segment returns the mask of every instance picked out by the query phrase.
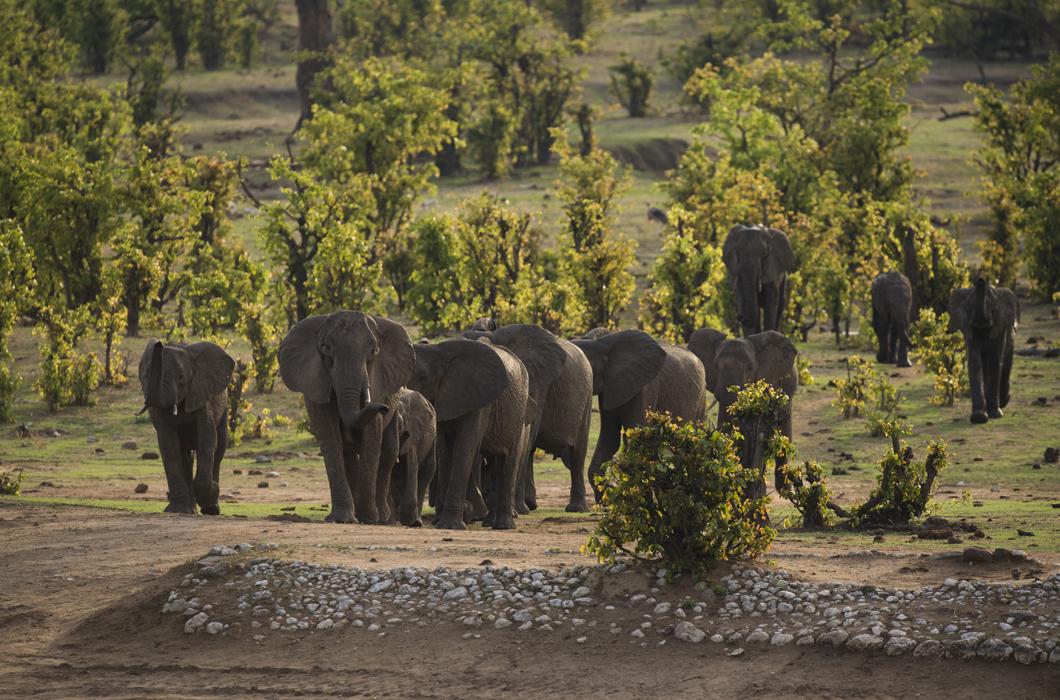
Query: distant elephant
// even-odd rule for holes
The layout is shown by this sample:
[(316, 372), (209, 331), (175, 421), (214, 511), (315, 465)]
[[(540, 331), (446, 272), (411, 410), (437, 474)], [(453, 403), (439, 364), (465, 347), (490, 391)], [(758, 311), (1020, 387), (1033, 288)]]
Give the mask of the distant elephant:
[[(311, 316), (293, 326), (281, 344), (279, 352), (279, 372), (288, 388), (303, 393), (311, 426), (320, 443), (331, 492), (331, 511), (325, 519), (330, 522), (349, 523), (378, 523), (387, 519), (389, 506), (389, 473), (396, 461), (399, 447), (396, 426), (392, 419), (399, 391), (412, 374), (415, 357), (409, 337), (403, 326), (384, 317), (344, 310), (327, 315)], [(378, 481), (380, 466), (384, 465), (385, 481)]]
[(435, 526), (447, 529), (465, 529), (465, 500), (474, 483), (473, 476), (484, 458), (487, 464), (486, 475), (493, 480), (493, 508), (486, 518), (494, 529), (514, 529), (513, 510), (515, 481), (526, 452), (526, 416), (529, 387), (528, 373), (522, 362), (511, 352), (484, 339), (476, 341), (460, 338), (434, 344), (420, 343), (415, 344), (415, 370), (407, 387), (421, 393), (434, 406), (437, 416), (437, 437), (438, 465), (435, 500), (436, 510)]
[[(790, 339), (775, 331), (767, 331), (742, 338), (726, 338), (725, 333), (712, 329), (699, 329), (689, 337), (688, 347), (700, 360), (705, 368), (707, 386), (719, 403), (718, 427), (729, 432), (735, 424), (728, 412), (736, 397), (729, 387), (739, 387), (758, 380), (763, 380), (782, 390), (789, 400), (788, 405), (780, 417), (780, 430), (788, 439), (792, 437), (792, 400), (798, 384), (798, 374), (796, 364), (797, 351)], [(781, 481), (779, 469), (783, 462), (778, 467), (775, 479), (779, 490)]]
[[(516, 508), (520, 513), (536, 508), (536, 494), (533, 471), (533, 451), (539, 447), (562, 461), (570, 473), (570, 494), (566, 510), (571, 513), (588, 511), (583, 473), (587, 450), (593, 391), (592, 368), (584, 354), (577, 346), (536, 325), (514, 324), (497, 328), (491, 319), (480, 319), (466, 336), (472, 338), (482, 336), (489, 337), (493, 343), (510, 349), (525, 364), (529, 377), (529, 392), (537, 409), (531, 418), (529, 455), (516, 484)], [(492, 332), (486, 331), (492, 323)]]
[(393, 504), (390, 518), (408, 526), (420, 527), (423, 503), (427, 489), (436, 472), (436, 413), (429, 401), (419, 393), (408, 389), (403, 389), (399, 392), (396, 418), (399, 447), (397, 464), (392, 473), (391, 497)]
[[(227, 390), (235, 364), (233, 359), (220, 347), (210, 342), (164, 345), (160, 340), (150, 340), (139, 363), (139, 377), (144, 396), (144, 408), (148, 411), (155, 429), (169, 489), (166, 512), (195, 514), (197, 503), (203, 514), (219, 515), (219, 469), (227, 444)], [(193, 462), (196, 467), (193, 480)]]
[(974, 287), (954, 290), (949, 299), (950, 331), (961, 331), (965, 341), (972, 403), (971, 423), (985, 423), (991, 418), (1000, 418), (1010, 399), (1010, 378), (1013, 359), (1015, 335), (1020, 313), (1018, 300), (1010, 289), (989, 285), (982, 277), (976, 279)]
[(787, 275), (795, 269), (796, 260), (787, 235), (779, 230), (757, 226), (736, 225), (730, 230), (723, 245), (723, 258), (735, 299), (742, 334), (746, 336), (766, 330), (780, 330), (780, 325), (787, 302)]
[(900, 367), (912, 367), (908, 354), (911, 343), (908, 333), (911, 320), (912, 306), (912, 287), (907, 277), (899, 272), (886, 272), (877, 275), (871, 286), (872, 320), (878, 343), (877, 361), (883, 363), (893, 363)]
[(643, 331), (628, 330), (611, 333), (597, 329), (582, 338), (571, 341), (586, 355), (593, 372), (593, 394), (599, 396), (600, 427), (599, 436), (589, 468), (590, 483), (598, 503), (601, 495), (595, 480), (603, 471), (603, 464), (610, 460), (620, 447), (623, 429), (643, 425), (647, 411), (668, 412), (676, 417), (701, 420), (705, 411), (705, 378), (702, 363), (689, 350), (657, 341)]

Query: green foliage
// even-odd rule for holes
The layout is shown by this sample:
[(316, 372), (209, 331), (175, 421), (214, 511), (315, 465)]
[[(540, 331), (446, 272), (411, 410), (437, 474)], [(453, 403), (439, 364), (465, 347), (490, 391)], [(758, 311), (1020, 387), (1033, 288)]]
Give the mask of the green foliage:
[(798, 375), (798, 382), (799, 386), (811, 386), (817, 382), (810, 371), (813, 363), (808, 357), (800, 354), (796, 359), (796, 364)]
[(124, 386), (128, 379), (124, 372), (125, 367), (120, 361), (122, 357), (120, 349), (121, 339), (127, 328), (127, 310), (123, 303), (123, 293), (120, 268), (110, 266), (104, 274), (103, 288), (96, 302), (93, 317), (93, 327), (102, 337), (104, 349), (102, 366), (104, 383), (114, 386)]
[(515, 116), (505, 104), (493, 101), (482, 108), (476, 121), (468, 126), (466, 137), (471, 154), (477, 162), (486, 178), (495, 179), (507, 175), (514, 164), (514, 141), (518, 125)]
[(267, 317), (267, 308), (261, 303), (246, 305), (237, 325), (238, 330), (251, 347), (255, 388), (258, 393), (271, 393), (273, 388), (278, 371), (279, 332), (276, 326)]
[(601, 150), (595, 150), (585, 156), (575, 155), (566, 142), (562, 142), (559, 148), (561, 159), (557, 192), (567, 218), (565, 237), (561, 240), (560, 253), (563, 269), (562, 275), (580, 305), (569, 311), (570, 323), (583, 330), (598, 327), (616, 328), (620, 314), (630, 302), (636, 285), (630, 269), (635, 262), (635, 242), (613, 235), (615, 197), (628, 186), (628, 175), (617, 175), (617, 163), (611, 155)]
[(186, 68), (187, 55), (191, 48), (193, 41), (192, 35), (197, 15), (198, 3), (181, 0), (155, 0), (156, 11), (163, 29), (168, 36), (170, 44), (174, 51), (177, 71), (182, 71)]
[(569, 38), (576, 40), (584, 39), (590, 31), (591, 26), (602, 20), (608, 13), (612, 4), (611, 0), (543, 0), (542, 5), (546, 11), (550, 13)]
[(633, 58), (624, 56), (620, 63), (609, 68), (611, 92), (625, 109), (631, 118), (646, 117), (649, 98), (653, 82), (650, 69), (640, 62)]
[(79, 406), (93, 406), (98, 402), (95, 393), (100, 384), (100, 376), (103, 368), (98, 358), (93, 352), (75, 354), (71, 362), (70, 369), (70, 386), (71, 404)]
[(789, 405), (789, 400), (782, 390), (762, 380), (757, 380), (742, 387), (728, 387), (729, 392), (735, 392), (735, 398), (728, 408), (729, 416), (735, 429), (734, 440), (739, 446), (741, 462), (745, 468), (756, 470), (760, 475), (754, 493), (757, 497), (766, 494), (765, 475), (767, 466), (772, 465), (777, 468), (792, 458), (795, 452), (794, 444), (780, 432), (783, 416)]
[(872, 363), (860, 356), (851, 356), (846, 359), (847, 378), (836, 380), (836, 398), (833, 403), (841, 412), (845, 419), (857, 417), (863, 414), (870, 389), (870, 384), (877, 376)]
[(830, 525), (835, 519), (834, 514), (828, 507), (832, 494), (825, 481), (823, 470), (816, 461), (805, 461), (800, 469), (792, 463), (785, 464), (781, 469), (784, 487), (779, 494), (793, 504), (801, 516), (802, 527), (818, 527)]
[(21, 487), (24, 475), (22, 469), (11, 472), (4, 470), (0, 470), (0, 495), (13, 496), (19, 496), (21, 492)]
[(937, 475), (949, 465), (949, 456), (947, 444), (941, 441), (933, 441), (928, 444), (928, 454), (925, 461), (916, 463), (911, 447), (901, 444), (897, 435), (892, 435), (892, 447), (879, 463), (876, 486), (866, 501), (853, 509), (851, 523), (857, 527), (884, 524), (889, 525), (908, 524), (928, 511)]
[(243, 359), (236, 359), (231, 381), (227, 391), (227, 413), (228, 445), (233, 446), (239, 445), (245, 434), (247, 427), (248, 414), (252, 404), (245, 397), (253, 371), (251, 367)]
[(965, 343), (960, 332), (949, 330), (950, 321), (948, 313), (936, 314), (932, 309), (921, 309), (916, 322), (912, 325), (910, 334), (917, 361), (934, 375), (934, 394), (930, 400), (935, 405), (952, 406), (958, 397), (966, 395), (970, 390), (965, 359)]
[(760, 478), (758, 471), (742, 467), (731, 438), (698, 422), (686, 422), (650, 413), (644, 426), (626, 431), (624, 450), (610, 462), (598, 482), (603, 492), (602, 515), (585, 548), (602, 561), (613, 561), (621, 552), (665, 566), (671, 573), (688, 572), (698, 576), (704, 574), (714, 562), (741, 557), (755, 557), (767, 551), (777, 532), (766, 524), (766, 498), (750, 496)]
[(199, 0), (195, 43), (204, 68), (210, 72), (223, 68), (231, 47), (235, 4), (234, 0)]
[(123, 45), (127, 28), (127, 18), (118, 0), (74, 0), (66, 3), (65, 24), (70, 40), (80, 47), (83, 62), (94, 74), (104, 74)]
[(904, 398), (890, 381), (886, 375), (874, 370), (869, 382), (869, 396), (873, 401), (867, 414), (869, 431), (872, 436), (877, 437), (893, 434), (901, 423), (896, 415)]
[(1058, 30), (1060, 26), (1060, 7), (1056, 3), (1033, 0), (978, 0), (974, 2), (953, 2), (949, 0), (928, 0), (928, 5), (939, 8), (940, 22), (934, 36), (933, 47), (944, 52), (972, 58), (979, 62), (997, 60), (1002, 57), (1027, 60), (1040, 51), (1060, 49)]
[(44, 307), (39, 311), (42, 324), (34, 333), (45, 339), (40, 348), (42, 357), (37, 380), (35, 385), (50, 412), (56, 412), (68, 405), (90, 405), (95, 402), (93, 394), (99, 385), (99, 362), (93, 353), (81, 353), (76, 350), (76, 343), (86, 332), (89, 320), (87, 310), (69, 311), (57, 310), (51, 307)]
[(25, 309), (32, 298), (35, 286), (32, 251), (24, 240), (20, 227), (13, 220), (0, 220), (0, 424), (13, 421), (12, 409), (16, 392), (22, 381), (13, 371), (12, 359), (7, 342), (19, 313)]
[(996, 87), (969, 84), (966, 89), (976, 99), (976, 128), (985, 136), (985, 142), (976, 157), (983, 174), (983, 197), (989, 206), (994, 221), (989, 241), (983, 251), (986, 273), (1003, 285), (1013, 288), (1022, 256), (1039, 298), (1048, 299), (1060, 288), (1060, 177), (1060, 55), (1054, 55), (1047, 64), (1032, 67), (1030, 77), (1014, 84), (1006, 94)]

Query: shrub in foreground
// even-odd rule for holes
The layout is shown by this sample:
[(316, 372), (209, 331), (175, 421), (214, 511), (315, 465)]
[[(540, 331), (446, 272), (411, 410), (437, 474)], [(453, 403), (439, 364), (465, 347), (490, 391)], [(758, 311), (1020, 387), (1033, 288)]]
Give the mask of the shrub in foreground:
[(743, 468), (731, 438), (701, 422), (677, 420), (665, 415), (649, 414), (646, 425), (627, 431), (625, 446), (598, 480), (603, 493), (603, 515), (585, 548), (603, 561), (612, 561), (621, 553), (664, 566), (671, 572), (704, 573), (713, 562), (740, 557), (755, 557), (767, 551), (777, 532), (767, 525), (766, 497), (751, 498), (760, 477), (759, 471)]
[(942, 441), (933, 441), (928, 444), (926, 459), (922, 462), (915, 461), (913, 450), (909, 445), (901, 443), (898, 430), (889, 435), (893, 445), (880, 462), (876, 487), (865, 502), (854, 509), (852, 515), (852, 524), (859, 528), (868, 525), (892, 525), (907, 524), (923, 515), (928, 509), (935, 486), (936, 477), (949, 463), (948, 445)]
[(19, 470), (12, 472), (0, 470), (0, 495), (16, 496), (20, 495), (22, 480), (23, 482), (23, 472)]

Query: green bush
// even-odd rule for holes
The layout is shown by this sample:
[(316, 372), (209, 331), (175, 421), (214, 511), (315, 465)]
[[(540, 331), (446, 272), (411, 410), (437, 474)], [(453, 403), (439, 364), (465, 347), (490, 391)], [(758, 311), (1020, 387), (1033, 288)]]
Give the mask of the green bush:
[(628, 57), (624, 57), (620, 63), (609, 68), (611, 92), (625, 109), (630, 117), (637, 118), (646, 116), (649, 97), (653, 82), (651, 72), (646, 66), (635, 59)]
[(871, 382), (876, 375), (872, 363), (859, 356), (851, 356), (846, 359), (847, 371), (847, 378), (836, 380), (836, 387), (837, 395), (833, 405), (840, 409), (844, 418), (848, 419), (860, 416), (864, 410)]
[(50, 412), (56, 412), (68, 404), (91, 405), (94, 401), (93, 393), (99, 386), (100, 363), (93, 353), (79, 353), (75, 348), (77, 341), (86, 331), (88, 319), (84, 308), (77, 311), (58, 311), (50, 307), (44, 307), (41, 311), (42, 326), (34, 332), (39, 336), (43, 336), (45, 341), (41, 346), (42, 361), (35, 386), (44, 400)]
[(228, 444), (233, 447), (240, 443), (246, 431), (247, 416), (252, 404), (244, 398), (252, 373), (250, 366), (243, 359), (237, 359), (235, 365), (230, 384), (227, 391), (228, 409)]
[(858, 527), (882, 524), (890, 525), (907, 524), (924, 514), (928, 509), (934, 490), (936, 476), (949, 465), (948, 447), (944, 441), (933, 441), (928, 444), (928, 456), (923, 462), (915, 462), (912, 447), (901, 444), (899, 436), (894, 433), (891, 437), (892, 447), (878, 464), (877, 484), (867, 501), (853, 509), (851, 523)]
[(602, 504), (603, 514), (585, 548), (603, 561), (612, 561), (621, 553), (666, 567), (671, 573), (686, 572), (701, 575), (716, 561), (742, 557), (756, 557), (768, 549), (777, 532), (766, 524), (766, 497), (750, 497), (761, 475), (742, 466), (732, 438), (700, 422), (677, 420), (664, 415), (648, 414), (646, 425), (627, 431), (624, 450), (609, 464), (598, 482), (603, 492)]
[(964, 360), (965, 346), (962, 335), (958, 332), (949, 332), (949, 313), (936, 314), (932, 309), (920, 309), (919, 315), (911, 330), (911, 338), (917, 360), (934, 375), (934, 387), (935, 393), (930, 400), (935, 405), (952, 406), (958, 396), (966, 395), (970, 390), (966, 364)]
[(867, 413), (869, 432), (874, 437), (880, 437), (889, 434), (887, 427), (892, 422), (898, 424), (897, 413), (904, 399), (897, 389), (886, 376), (874, 371), (869, 383), (870, 396), (872, 400), (872, 407)]
[(773, 464), (775, 471), (775, 479), (779, 489), (783, 484), (781, 467), (794, 453), (794, 444), (780, 432), (784, 412), (790, 401), (782, 390), (761, 379), (741, 387), (733, 386), (728, 389), (737, 395), (727, 409), (735, 427), (734, 440), (737, 444), (743, 466), (760, 474), (754, 495), (764, 496), (766, 492), (765, 474), (767, 466)]
[(237, 325), (239, 331), (251, 346), (255, 385), (257, 393), (272, 393), (278, 370), (278, 361), (279, 339), (276, 326), (266, 318), (266, 310), (262, 304), (252, 304), (247, 306)]
[(70, 384), (71, 404), (79, 406), (93, 406), (98, 402), (95, 393), (100, 384), (100, 379), (103, 368), (97, 356), (93, 352), (75, 354), (70, 366)]
[(801, 516), (802, 527), (817, 527), (829, 525), (835, 520), (834, 515), (828, 506), (832, 494), (825, 481), (822, 467), (815, 461), (805, 461), (801, 468), (789, 463), (781, 468), (784, 487), (779, 494), (792, 503)]
[(21, 469), (14, 472), (8, 472), (0, 469), (0, 495), (16, 496), (20, 495), (21, 486), (23, 479), (23, 473)]

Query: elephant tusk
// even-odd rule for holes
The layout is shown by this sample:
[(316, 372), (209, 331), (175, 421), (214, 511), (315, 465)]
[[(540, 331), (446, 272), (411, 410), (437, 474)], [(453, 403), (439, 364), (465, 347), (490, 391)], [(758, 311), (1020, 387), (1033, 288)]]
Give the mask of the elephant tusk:
[(145, 403), (143, 407), (137, 412), (133, 415), (137, 417), (141, 415), (148, 410), (149, 406)]
[(172, 414), (174, 415), (178, 415), (178, 408), (177, 404), (173, 404), (172, 409)]
[(371, 403), (371, 398), (370, 389), (371, 388), (366, 386), (365, 389), (364, 393), (365, 399), (365, 405), (367, 405)]

